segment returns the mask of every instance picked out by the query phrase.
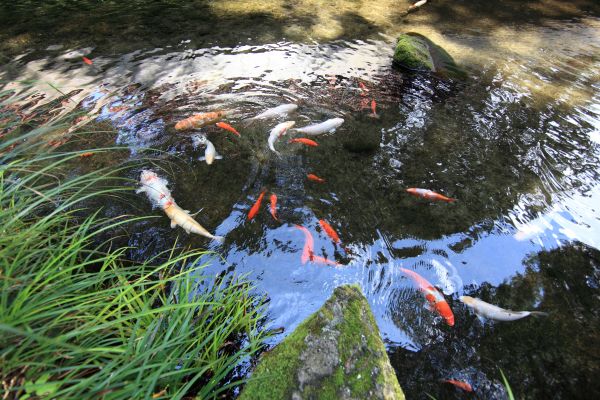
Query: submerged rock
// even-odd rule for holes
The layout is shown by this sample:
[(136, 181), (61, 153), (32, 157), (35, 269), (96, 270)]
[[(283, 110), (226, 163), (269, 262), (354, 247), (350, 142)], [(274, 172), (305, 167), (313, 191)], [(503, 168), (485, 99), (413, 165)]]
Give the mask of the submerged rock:
[(324, 306), (299, 325), (293, 333), (271, 351), (264, 355), (253, 373), (252, 377), (240, 396), (241, 400), (272, 399), (404, 399), (404, 395), (400, 387), (390, 363), (369, 305), (357, 286), (346, 286), (337, 287), (333, 294)]
[(464, 79), (467, 73), (458, 66), (457, 66), (453, 58), (441, 47), (437, 45), (424, 36), (414, 32), (410, 32), (399, 36), (393, 56), (393, 61), (394, 65), (416, 71), (429, 71), (444, 77)]

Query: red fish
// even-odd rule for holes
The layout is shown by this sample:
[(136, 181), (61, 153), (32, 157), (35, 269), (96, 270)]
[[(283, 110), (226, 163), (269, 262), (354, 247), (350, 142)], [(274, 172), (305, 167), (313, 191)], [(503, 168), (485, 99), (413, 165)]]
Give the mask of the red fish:
[(304, 144), (308, 146), (317, 147), (318, 145), (318, 143), (310, 139), (306, 138), (293, 138), (295, 139), (290, 139), (288, 143), (299, 143)]
[(240, 133), (234, 128), (230, 125), (224, 122), (219, 122), (215, 124), (218, 127), (226, 130), (233, 133), (239, 137), (241, 137)]
[(400, 270), (410, 277), (418, 285), (418, 289), (422, 292), (431, 305), (446, 321), (449, 326), (453, 326), (455, 321), (453, 313), (450, 307), (441, 293), (424, 278), (415, 272), (401, 267)]
[(84, 158), (92, 156), (96, 153), (92, 152), (85, 152), (81, 154), (80, 153), (79, 157)]
[(270, 197), (270, 212), (274, 219), (278, 221), (278, 219), (276, 215), (277, 199), (277, 197), (275, 193), (272, 193)]
[(92, 60), (91, 60), (88, 58), (84, 56), (85, 57), (82, 57), (83, 62), (87, 64), (87, 65), (91, 65), (93, 64)]
[(442, 201), (449, 202), (453, 202), (457, 200), (454, 198), (450, 198), (440, 194), (427, 189), (415, 188), (409, 188), (405, 190), (410, 194), (414, 196), (419, 197), (430, 200)]
[(303, 250), (301, 257), (301, 262), (304, 264), (310, 260), (312, 261), (314, 257), (314, 241), (312, 235), (308, 229), (302, 226), (298, 225), (294, 225), (295, 227), (303, 232), (305, 236), (305, 242)]
[(267, 190), (263, 190), (260, 194), (258, 198), (255, 203), (250, 210), (247, 216), (248, 220), (252, 220), (255, 216), (259, 210), (264, 196), (266, 191)]
[(452, 379), (444, 379), (446, 380), (441, 380), (441, 382), (451, 384), (467, 392), (471, 392), (473, 391), (472, 387), (469, 383)]
[(369, 90), (366, 87), (362, 82), (359, 82), (358, 84), (361, 90), (361, 91), (360, 95), (364, 97), (365, 95), (366, 97)]
[(337, 233), (326, 221), (322, 219), (318, 221), (322, 228), (331, 239), (336, 243), (340, 243), (340, 239)]
[(307, 177), (309, 180), (320, 183), (325, 183), (325, 180), (313, 174), (308, 174)]
[(314, 255), (312, 259), (312, 261), (323, 264), (337, 266), (341, 266), (344, 264), (341, 264), (332, 260), (330, 260), (326, 258)]
[(374, 118), (379, 118), (379, 116), (376, 112), (376, 107), (377, 105), (375, 100), (373, 99), (372, 99), (370, 104), (372, 112), (372, 114), (368, 115)]

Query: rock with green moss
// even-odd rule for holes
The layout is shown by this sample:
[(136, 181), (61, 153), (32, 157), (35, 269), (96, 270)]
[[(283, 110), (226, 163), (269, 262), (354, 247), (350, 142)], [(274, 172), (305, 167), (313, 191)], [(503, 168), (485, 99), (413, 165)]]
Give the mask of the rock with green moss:
[(320, 399), (405, 399), (391, 366), (369, 305), (357, 286), (342, 286), (335, 289), (334, 293), (321, 309), (309, 317), (289, 336), (281, 343), (262, 357), (249, 382), (240, 396), (240, 400), (271, 400), (288, 399), (297, 400)]
[(457, 65), (452, 57), (441, 47), (437, 45), (425, 36), (412, 32), (400, 35), (397, 42), (393, 58), (394, 65), (416, 71), (429, 71), (444, 77), (463, 79), (466, 78), (466, 72)]

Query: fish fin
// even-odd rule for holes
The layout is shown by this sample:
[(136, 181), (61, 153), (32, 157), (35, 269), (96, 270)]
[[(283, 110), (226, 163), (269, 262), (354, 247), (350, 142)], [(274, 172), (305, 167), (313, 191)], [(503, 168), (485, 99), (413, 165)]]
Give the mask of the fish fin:
[(218, 154), (216, 156), (215, 154), (215, 159), (218, 160), (224, 159), (222, 158), (224, 157)]
[(452, 203), (457, 201), (457, 199), (455, 198), (448, 198), (447, 202)]
[(549, 316), (549, 313), (545, 312), (535, 311), (531, 311), (530, 314), (531, 316), (538, 317), (545, 317)]
[(147, 190), (143, 187), (140, 188), (135, 191), (136, 194), (139, 194), (146, 191)]
[(380, 115), (375, 113), (370, 114), (368, 116), (372, 118), (379, 119), (380, 117)]
[(192, 213), (188, 210), (184, 210), (185, 213), (189, 215), (192, 215), (189, 213)]
[(211, 239), (215, 241), (220, 244), (224, 243), (225, 239), (223, 236), (213, 236)]
[(170, 226), (172, 229), (176, 227), (177, 225), (177, 223), (175, 221), (171, 221)]
[(202, 156), (198, 158), (198, 161), (206, 161), (206, 157)]

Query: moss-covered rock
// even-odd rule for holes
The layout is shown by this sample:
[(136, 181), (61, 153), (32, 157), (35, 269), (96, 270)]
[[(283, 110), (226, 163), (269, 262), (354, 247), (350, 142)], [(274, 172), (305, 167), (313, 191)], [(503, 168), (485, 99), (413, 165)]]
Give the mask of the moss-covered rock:
[(394, 65), (417, 71), (429, 71), (445, 77), (465, 79), (466, 75), (465, 71), (458, 67), (453, 58), (441, 47), (434, 43), (426, 37), (417, 33), (410, 32), (399, 36), (393, 58)]
[(309, 317), (289, 336), (281, 343), (263, 356), (255, 370), (250, 381), (240, 395), (240, 400), (318, 399), (405, 399), (391, 366), (369, 305), (357, 286), (342, 286), (335, 289), (334, 293), (321, 309)]

